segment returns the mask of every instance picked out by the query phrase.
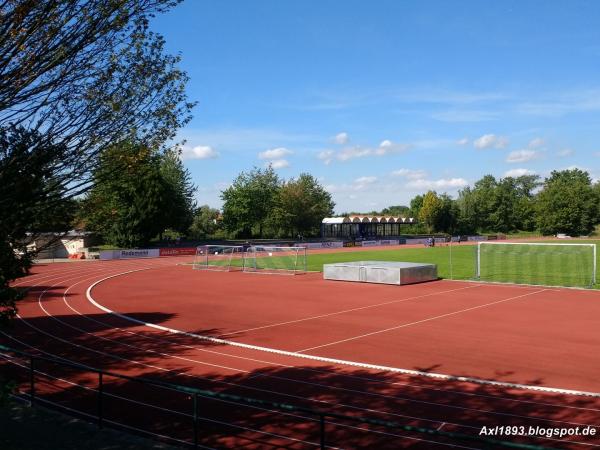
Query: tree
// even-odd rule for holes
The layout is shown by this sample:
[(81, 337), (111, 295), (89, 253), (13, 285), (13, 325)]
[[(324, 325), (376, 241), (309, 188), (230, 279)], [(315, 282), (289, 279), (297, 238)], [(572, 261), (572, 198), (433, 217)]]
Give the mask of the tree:
[[(593, 187), (596, 200), (597, 204), (600, 205), (600, 181), (599, 179), (594, 185), (594, 187)], [(595, 220), (595, 224), (600, 224), (600, 206), (597, 209), (597, 215)]]
[(160, 156), (143, 144), (125, 141), (104, 151), (100, 159), (100, 163), (94, 175), (94, 184), (85, 201), (83, 216), (86, 223), (86, 228), (99, 234), (110, 244), (125, 247), (134, 247), (144, 245), (164, 230), (170, 222), (171, 200), (172, 194), (170, 185), (162, 177)]
[(220, 194), (224, 202), (223, 207), (223, 223), (227, 232), (240, 237), (252, 237), (254, 228), (258, 232), (258, 236), (262, 238), (265, 225), (272, 214), (276, 203), (276, 198), (281, 182), (273, 169), (270, 165), (267, 169), (255, 168), (248, 173), (242, 172), (234, 181), (232, 185)]
[(536, 220), (541, 233), (546, 234), (563, 233), (573, 235), (585, 235), (590, 233), (593, 229), (598, 217), (598, 202), (588, 173), (579, 169), (552, 171), (550, 177), (545, 179), (542, 190), (538, 195), (536, 209)]
[(65, 151), (65, 146), (54, 143), (46, 136), (34, 131), (27, 130), (22, 127), (9, 127), (0, 130), (0, 209), (0, 325), (5, 324), (16, 312), (15, 301), (19, 296), (17, 291), (9, 287), (10, 282), (25, 275), (30, 266), (33, 255), (28, 252), (27, 245), (41, 231), (64, 231), (68, 231), (72, 217), (72, 204), (66, 200), (63, 187), (57, 180), (60, 176), (58, 167)]
[(459, 191), (459, 195), (456, 203), (458, 208), (457, 227), (457, 231), (462, 234), (467, 234), (477, 232), (477, 225), (479, 222), (479, 218), (477, 214), (476, 200), (472, 190), (468, 185), (467, 187)]
[(487, 230), (505, 233), (518, 228), (518, 222), (516, 214), (517, 196), (517, 192), (514, 178), (508, 177), (498, 181), (495, 187), (490, 193), (491, 197), (488, 203), (492, 208), (487, 221)]
[(515, 205), (517, 222), (517, 228), (526, 231), (533, 231), (536, 226), (535, 218), (536, 202), (535, 190), (541, 185), (539, 175), (523, 175), (515, 179), (515, 184), (517, 191), (517, 204)]
[(294, 237), (299, 234), (305, 236), (318, 235), (322, 219), (333, 214), (335, 204), (329, 194), (311, 174), (303, 173), (297, 179), (293, 178), (283, 183), (278, 191), (274, 213), (276, 223), (284, 230), (286, 235)]
[(221, 215), (219, 210), (211, 208), (207, 205), (201, 205), (195, 212), (190, 230), (191, 236), (195, 239), (205, 239), (215, 234), (220, 228)]
[(176, 4), (177, 0), (50, 0), (41, 2), (17, 0), (3, 3), (0, 24), (0, 126), (21, 125), (34, 130), (43, 130), (47, 138), (65, 147), (57, 178), (69, 196), (74, 197), (86, 189), (98, 155), (105, 148), (132, 136), (156, 149), (174, 137), (177, 129), (188, 121), (192, 104), (187, 102), (185, 94), (186, 74), (176, 68), (180, 58), (164, 54), (164, 38), (148, 30), (148, 20), (155, 12), (164, 12)]
[(381, 211), (381, 215), (387, 216), (400, 217), (406, 217), (410, 215), (410, 209), (408, 206), (400, 205), (393, 205), (395, 206), (390, 206), (385, 208)]
[(438, 218), (436, 225), (436, 231), (452, 234), (457, 230), (458, 224), (458, 218), (460, 213), (458, 207), (457, 202), (451, 198), (448, 194), (445, 193), (438, 197), (441, 203)]
[[(0, 195), (1, 226), (0, 245), (1, 274), (0, 283), (4, 298), (15, 293), (4, 289), (9, 281), (26, 273), (32, 256), (24, 250), (23, 235), (40, 227), (52, 227), (56, 232), (68, 226), (69, 219), (60, 217), (71, 210), (64, 202), (75, 198), (89, 188), (92, 171), (101, 152), (113, 143), (132, 136), (159, 147), (174, 137), (177, 129), (188, 121), (193, 104), (188, 102), (185, 94), (186, 74), (177, 68), (179, 57), (165, 54), (163, 37), (149, 31), (148, 20), (153, 14), (163, 12), (179, 2), (175, 0), (49, 0), (44, 1), (14, 0), (0, 2), (0, 133), (3, 147), (0, 159), (0, 178), (2, 186), (11, 190), (7, 195)], [(23, 254), (15, 259), (14, 250)]]
[(420, 214), (420, 211), (423, 205), (424, 197), (423, 195), (418, 195), (411, 199), (410, 206), (410, 215), (415, 218), (419, 218)]
[(419, 220), (424, 223), (430, 233), (437, 231), (439, 225), (439, 221), (442, 213), (443, 203), (435, 191), (428, 191), (423, 198), (423, 203), (419, 213)]
[(166, 195), (168, 199), (164, 212), (167, 218), (166, 226), (183, 234), (186, 234), (192, 224), (196, 207), (195, 199), (194, 199), (196, 188), (192, 182), (190, 173), (183, 165), (178, 152), (171, 148), (161, 156), (160, 165), (160, 173), (168, 188)]

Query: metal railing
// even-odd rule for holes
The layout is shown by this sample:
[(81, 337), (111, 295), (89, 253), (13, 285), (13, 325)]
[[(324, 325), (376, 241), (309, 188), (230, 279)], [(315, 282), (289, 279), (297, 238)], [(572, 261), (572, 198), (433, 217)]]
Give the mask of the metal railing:
[[(19, 393), (33, 406), (38, 402), (49, 404), (70, 413), (78, 412), (59, 404), (43, 400), (36, 391), (36, 375), (50, 376), (36, 368), (36, 362), (43, 361), (62, 366), (97, 374), (96, 389), (86, 388), (97, 391), (95, 414), (79, 413), (94, 421), (101, 428), (108, 424), (135, 430), (135, 428), (105, 419), (104, 410), (105, 397), (114, 395), (105, 392), (105, 378), (110, 377), (133, 382), (146, 386), (154, 386), (186, 394), (191, 398), (191, 414), (181, 413), (192, 418), (192, 435), (190, 441), (170, 438), (181, 443), (186, 443), (195, 449), (208, 448), (200, 444), (200, 399), (214, 399), (245, 406), (266, 408), (283, 413), (301, 413), (307, 415), (318, 424), (319, 448), (325, 450), (328, 446), (326, 419), (334, 419), (366, 425), (382, 427), (389, 431), (400, 431), (459, 441), (470, 441), (479, 444), (479, 448), (512, 448), (528, 450), (543, 450), (547, 447), (504, 441), (467, 434), (401, 424), (396, 422), (361, 416), (352, 416), (322, 409), (317, 409), (277, 402), (189, 387), (143, 377), (134, 377), (89, 366), (61, 358), (42, 356), (0, 345), (0, 355), (7, 357), (7, 353), (18, 355), (29, 364), (25, 366), (28, 370), (28, 391)], [(8, 363), (12, 362), (8, 356)]]

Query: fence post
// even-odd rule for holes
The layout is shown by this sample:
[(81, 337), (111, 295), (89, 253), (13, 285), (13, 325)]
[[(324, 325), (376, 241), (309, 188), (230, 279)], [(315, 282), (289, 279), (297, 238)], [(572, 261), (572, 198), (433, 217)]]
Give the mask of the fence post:
[(321, 413), (319, 414), (320, 432), (320, 449), (324, 449), (326, 448), (325, 431), (325, 414)]
[(35, 397), (35, 375), (34, 356), (30, 355), (30, 387), (30, 406), (33, 406)]
[(103, 428), (103, 372), (99, 370), (98, 375), (98, 401), (97, 410), (98, 424), (99, 428)]
[(194, 449), (198, 449), (198, 397), (197, 393), (194, 393), (193, 398), (193, 420), (194, 442)]

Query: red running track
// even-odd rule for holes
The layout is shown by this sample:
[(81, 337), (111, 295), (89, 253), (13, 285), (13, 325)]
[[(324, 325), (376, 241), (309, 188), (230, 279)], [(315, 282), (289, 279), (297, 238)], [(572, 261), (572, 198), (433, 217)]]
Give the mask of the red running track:
[[(32, 290), (20, 306), (20, 319), (2, 341), (8, 345), (59, 356), (116, 372), (153, 377), (186, 385), (350, 414), (383, 418), (404, 424), (477, 435), (482, 426), (508, 425), (561, 428), (600, 424), (600, 398), (470, 382), (361, 367), (207, 341), (190, 335), (167, 333), (106, 312), (90, 302), (85, 293), (96, 282), (113, 275), (90, 290), (92, 298), (105, 308), (144, 322), (234, 342), (328, 358), (509, 383), (599, 392), (597, 343), (594, 325), (600, 311), (600, 294), (596, 292), (509, 286), (493, 286), (445, 281), (403, 287), (324, 282), (318, 274), (292, 277), (194, 271), (188, 266), (175, 266), (185, 258), (79, 263), (36, 266), (31, 276), (19, 282)], [(205, 410), (206, 432), (201, 443), (209, 447), (245, 448), (310, 448), (319, 443), (309, 418), (277, 414), (259, 408), (251, 410), (213, 401)], [(139, 386), (114, 382), (115, 401), (108, 409), (114, 420), (159, 434), (173, 434), (186, 440), (183, 421), (166, 416), (168, 411), (179, 411), (186, 400), (164, 392), (142, 392)], [(451, 443), (439, 437), (408, 433), (369, 432), (363, 427), (330, 421), (327, 426), (343, 448), (447, 448)], [(48, 399), (66, 404), (81, 388), (72, 385), (93, 383), (90, 373), (69, 374), (45, 390)], [(557, 448), (599, 448), (599, 437), (576, 436), (564, 438), (529, 437), (520, 441)], [(161, 404), (150, 424), (144, 403)], [(75, 406), (82, 410), (89, 404), (83, 392)], [(123, 400), (124, 393), (137, 399), (137, 404)]]

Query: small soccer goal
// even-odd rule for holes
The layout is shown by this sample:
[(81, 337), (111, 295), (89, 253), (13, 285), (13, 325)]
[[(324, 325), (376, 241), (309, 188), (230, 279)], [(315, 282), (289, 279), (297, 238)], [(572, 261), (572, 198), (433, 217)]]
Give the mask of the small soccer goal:
[(590, 287), (596, 283), (596, 244), (559, 243), (520, 243), (478, 242), (476, 256), (476, 278), (482, 281), (534, 285), (576, 287)]
[(250, 246), (244, 254), (244, 261), (243, 268), (244, 272), (283, 274), (292, 274), (290, 275), (305, 273), (307, 261), (306, 258), (306, 247), (288, 247), (266, 246)]
[(242, 270), (244, 261), (243, 254), (244, 254), (242, 246), (207, 245), (197, 247), (196, 254), (193, 264), (193, 269), (204, 270), (228, 271), (235, 270)]

